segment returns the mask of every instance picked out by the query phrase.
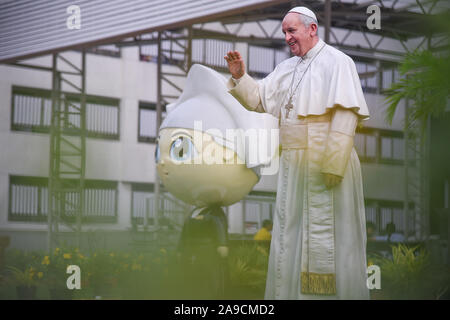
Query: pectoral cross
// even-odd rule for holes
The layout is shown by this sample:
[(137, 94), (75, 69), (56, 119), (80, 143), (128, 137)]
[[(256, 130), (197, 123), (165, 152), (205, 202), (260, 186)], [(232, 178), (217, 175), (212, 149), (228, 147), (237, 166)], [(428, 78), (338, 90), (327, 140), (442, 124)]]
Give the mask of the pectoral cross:
[(290, 111), (293, 109), (292, 98), (293, 97), (291, 97), (288, 102), (285, 106), (286, 112), (286, 118), (290, 117), (289, 116)]

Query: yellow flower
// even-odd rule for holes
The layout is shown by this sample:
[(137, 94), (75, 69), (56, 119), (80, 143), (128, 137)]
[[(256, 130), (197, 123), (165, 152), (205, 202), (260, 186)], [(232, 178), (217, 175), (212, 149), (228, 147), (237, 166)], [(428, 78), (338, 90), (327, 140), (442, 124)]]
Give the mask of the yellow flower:
[(77, 253), (79, 253), (79, 249), (77, 248), (75, 248), (74, 252)]
[(372, 260), (368, 260), (368, 264), (366, 265), (370, 266), (373, 265), (373, 261)]
[(59, 254), (60, 250), (59, 248), (55, 248), (55, 253), (56, 255)]
[(69, 253), (65, 253), (63, 256), (64, 259), (71, 259), (71, 254)]
[(37, 277), (38, 275), (38, 277), (40, 280), (43, 276), (43, 272), (38, 272)]
[(130, 268), (133, 270), (141, 270), (142, 268), (140, 264), (133, 263), (132, 267)]
[(86, 258), (80, 253), (78, 253), (78, 257), (81, 259), (82, 259)]
[(50, 261), (49, 256), (45, 256), (42, 262), (43, 265), (49, 265), (50, 263)]
[(112, 251), (110, 254), (110, 257), (114, 257), (115, 255)]
[(161, 248), (160, 251), (161, 253), (166, 254), (167, 252), (165, 248)]

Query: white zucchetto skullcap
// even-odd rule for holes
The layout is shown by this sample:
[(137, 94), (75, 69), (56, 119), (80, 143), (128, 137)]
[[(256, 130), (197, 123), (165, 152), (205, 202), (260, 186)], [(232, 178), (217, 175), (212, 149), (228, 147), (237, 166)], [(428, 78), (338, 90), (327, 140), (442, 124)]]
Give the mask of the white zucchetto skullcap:
[(317, 19), (315, 14), (309, 9), (303, 6), (299, 6), (291, 9), (288, 13), (292, 13), (291, 12), (302, 14), (311, 18), (315, 20), (316, 24), (317, 23)]

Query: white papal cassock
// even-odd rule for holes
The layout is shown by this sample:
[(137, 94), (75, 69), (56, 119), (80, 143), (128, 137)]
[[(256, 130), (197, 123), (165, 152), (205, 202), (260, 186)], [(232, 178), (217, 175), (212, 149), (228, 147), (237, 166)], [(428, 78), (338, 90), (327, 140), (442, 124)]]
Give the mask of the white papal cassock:
[[(231, 94), (239, 100), (243, 106), (250, 110), (269, 113), (280, 119), (280, 142), (282, 149), (274, 220), (265, 295), (265, 299), (369, 299), (369, 293), (366, 283), (366, 239), (364, 202), (360, 162), (353, 146), (353, 139), (357, 124), (370, 117), (354, 63), (350, 57), (320, 40), (303, 58), (293, 57), (280, 63), (271, 74), (257, 83), (247, 73), (236, 82), (230, 78), (228, 85)], [(329, 173), (343, 177), (342, 182), (330, 190), (325, 187), (323, 173)], [(286, 115), (285, 107), (291, 94), (294, 108)]]

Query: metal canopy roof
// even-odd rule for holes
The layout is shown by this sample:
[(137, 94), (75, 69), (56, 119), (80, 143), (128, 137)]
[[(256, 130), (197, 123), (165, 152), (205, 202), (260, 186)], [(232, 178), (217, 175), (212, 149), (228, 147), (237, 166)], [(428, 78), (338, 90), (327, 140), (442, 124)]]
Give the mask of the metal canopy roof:
[[(433, 30), (431, 25), (424, 23), (431, 14), (424, 8), (425, 13), (420, 10), (411, 10), (420, 8), (421, 4), (413, 0), (351, 0), (331, 0), (331, 26), (346, 29), (359, 31), (363, 27), (368, 33), (381, 34), (394, 38), (401, 38), (405, 39), (427, 35), (438, 30)], [(292, 1), (287, 3), (283, 3), (263, 9), (244, 12), (238, 16), (221, 19), (223, 23), (233, 23), (255, 21), (263, 19), (271, 19), (282, 20), (285, 14), (292, 6)], [(369, 16), (366, 12), (366, 8), (373, 4), (378, 5), (381, 9), (382, 30), (370, 30), (366, 28), (366, 21)], [(312, 10), (318, 18), (319, 24), (323, 24), (325, 17), (326, 6), (324, 0), (320, 1), (314, 0), (304, 0), (296, 2), (300, 5), (306, 6)], [(425, 2), (437, 4), (443, 0), (421, 0)]]
[[(68, 50), (113, 43), (120, 46), (124, 39), (156, 31), (186, 27), (194, 24), (218, 21), (224, 24), (258, 22), (268, 19), (281, 20), (287, 11), (295, 5), (306, 5), (315, 12), (321, 25), (325, 23), (327, 10), (325, 1), (309, 0), (296, 1), (282, 0), (173, 0), (169, 2), (165, 0), (80, 0), (75, 3), (81, 8), (81, 29), (67, 29), (66, 20), (70, 15), (66, 11), (69, 6), (74, 4), (73, 0), (7, 0), (0, 3), (0, 62), (6, 63), (36, 56)], [(425, 22), (425, 18), (429, 17), (435, 5), (447, 0), (332, 0), (330, 8), (330, 27), (359, 32), (404, 41), (412, 38), (432, 36), (437, 30), (433, 30), (430, 24)], [(367, 14), (365, 9), (373, 3), (381, 7), (382, 30), (367, 30), (366, 25)], [(275, 47), (285, 44), (283, 40), (270, 37), (265, 39), (240, 39)], [(205, 37), (209, 36), (213, 38), (230, 37), (230, 35), (215, 35), (205, 32), (194, 31), (194, 37)], [(364, 50), (357, 45), (352, 49)], [(235, 34), (235, 40), (240, 40)]]
[[(121, 0), (58, 0), (47, 1), (43, 0), (13, 0), (0, 2), (0, 62), (11, 62), (40, 55), (117, 41), (124, 38), (154, 31), (161, 31), (166, 29), (186, 26), (196, 23), (205, 22), (255, 9), (272, 6), (289, 0), (197, 0), (193, 1), (181, 0), (135, 0), (131, 1)], [(67, 12), (67, 8), (75, 4), (80, 7), (81, 29), (69, 29), (66, 23), (71, 14)]]

